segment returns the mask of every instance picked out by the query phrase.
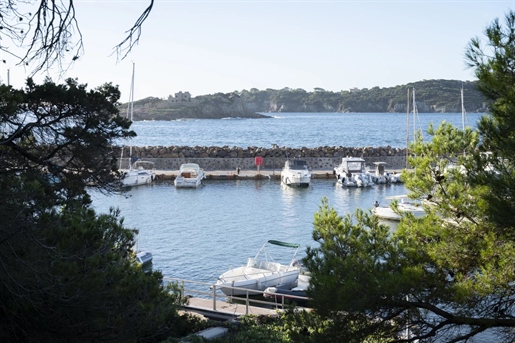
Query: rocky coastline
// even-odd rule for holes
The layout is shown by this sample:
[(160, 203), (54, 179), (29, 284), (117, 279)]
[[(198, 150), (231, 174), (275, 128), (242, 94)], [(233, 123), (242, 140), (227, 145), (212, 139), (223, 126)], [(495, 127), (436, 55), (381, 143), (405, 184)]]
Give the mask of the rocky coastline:
[[(417, 89), (417, 108), (420, 113), (461, 113), (460, 90), (463, 89), (464, 102), (468, 112), (485, 113), (489, 106), (488, 102), (479, 91), (475, 82), (464, 82), (457, 80), (425, 80), (398, 86), (385, 88), (375, 87), (371, 89), (353, 89), (336, 92), (323, 90), (319, 88), (312, 92), (301, 89), (288, 88), (259, 90), (254, 88), (230, 93), (221, 93), (193, 96), (188, 92), (180, 92), (166, 98), (148, 97), (134, 102), (133, 120), (178, 120), (201, 119), (243, 118), (267, 118), (266, 114), (286, 112), (335, 113), (406, 113), (408, 104), (406, 98), (408, 89)], [(119, 106), (121, 113), (126, 113), (128, 103)]]

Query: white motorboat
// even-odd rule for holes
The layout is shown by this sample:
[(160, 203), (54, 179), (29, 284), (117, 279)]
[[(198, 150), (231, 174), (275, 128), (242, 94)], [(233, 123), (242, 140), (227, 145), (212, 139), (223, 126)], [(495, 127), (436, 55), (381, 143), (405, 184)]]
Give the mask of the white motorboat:
[(350, 187), (369, 187), (374, 185), (371, 174), (366, 170), (365, 164), (365, 160), (361, 158), (353, 157), (342, 158), (342, 161), (340, 165), (334, 168), (334, 173), (339, 183), (345, 186)]
[(375, 184), (385, 184), (390, 182), (389, 173), (385, 171), (386, 162), (372, 162), (375, 166), (375, 171), (373, 175), (372, 173), (372, 178)]
[(385, 198), (391, 201), (396, 200), (399, 213), (395, 212), (390, 205), (386, 206), (380, 206), (378, 202), (375, 203), (372, 211), (375, 215), (381, 219), (391, 220), (396, 221), (400, 221), (402, 214), (408, 212), (412, 214), (417, 218), (423, 217), (425, 214), (424, 208), (420, 202), (411, 199), (406, 195), (402, 195), (398, 196), (394, 196)]
[(375, 164), (375, 169), (373, 175), (372, 173), (372, 178), (373, 182), (377, 184), (396, 183), (401, 182), (400, 178), (400, 174), (395, 173), (391, 173), (385, 170), (386, 162), (373, 162), (374, 166)]
[(176, 188), (196, 188), (200, 186), (202, 181), (205, 177), (205, 173), (201, 167), (198, 164), (194, 163), (188, 163), (184, 164), (181, 164), (178, 176), (174, 179), (174, 184)]
[[(219, 289), (226, 295), (241, 295), (261, 293), (267, 288), (283, 284), (294, 284), (298, 280), (300, 269), (300, 264), (295, 257), (300, 245), (295, 243), (290, 243), (274, 240), (270, 240), (263, 245), (254, 258), (249, 258), (246, 265), (232, 269), (220, 275), (214, 286)], [(289, 264), (282, 264), (276, 261), (270, 256), (269, 251), (274, 246), (290, 248), (295, 249), (293, 256)]]
[(151, 252), (149, 251), (141, 251), (136, 254), (136, 261), (142, 265), (144, 266), (152, 262), (153, 257)]
[(281, 172), (281, 181), (285, 184), (290, 186), (303, 187), (308, 187), (310, 183), (311, 179), (311, 173), (308, 168), (306, 161), (294, 159), (295, 160), (287, 160)]
[[(125, 186), (135, 186), (149, 184), (155, 180), (156, 176), (153, 170), (154, 168), (154, 162), (140, 160), (136, 157), (132, 157), (132, 140), (131, 140), (129, 152), (129, 160), (130, 158), (129, 170), (124, 173), (122, 179), (122, 184)], [(133, 62), (133, 68), (129, 102), (127, 110), (127, 118), (133, 121), (134, 86), (134, 81), (135, 65)], [(123, 146), (120, 161), (120, 170), (123, 156)]]

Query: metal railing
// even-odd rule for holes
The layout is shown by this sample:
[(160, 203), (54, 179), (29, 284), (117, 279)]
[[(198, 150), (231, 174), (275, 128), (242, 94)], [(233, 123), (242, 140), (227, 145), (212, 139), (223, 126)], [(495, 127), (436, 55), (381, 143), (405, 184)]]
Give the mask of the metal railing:
[[(247, 316), (249, 313), (249, 307), (252, 306), (261, 307), (265, 308), (271, 306), (282, 309), (290, 305), (289, 302), (294, 301), (302, 301), (307, 302), (309, 298), (301, 296), (278, 294), (268, 298), (275, 301), (269, 301), (251, 298), (251, 296), (257, 296), (261, 295), (265, 299), (265, 292), (244, 288), (224, 285), (223, 287), (215, 284), (207, 283), (196, 281), (176, 278), (164, 277), (162, 281), (166, 281), (178, 284), (181, 290), (182, 298), (197, 295), (208, 299), (212, 299), (212, 307), (208, 310), (217, 311), (217, 301), (224, 301), (228, 303), (234, 303), (235, 301), (244, 301), (246, 306), (245, 313)], [(224, 294), (219, 288), (224, 288), (242, 291), (245, 292), (245, 296), (233, 296)], [(187, 288), (186, 285), (197, 285), (204, 286), (210, 291), (204, 291), (192, 288)]]

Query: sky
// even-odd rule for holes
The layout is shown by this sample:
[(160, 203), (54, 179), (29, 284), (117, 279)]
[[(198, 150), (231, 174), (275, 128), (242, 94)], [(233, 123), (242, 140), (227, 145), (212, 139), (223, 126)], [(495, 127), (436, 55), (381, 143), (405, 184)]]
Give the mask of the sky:
[[(336, 92), (353, 88), (392, 87), (426, 79), (475, 80), (474, 71), (466, 67), (464, 55), (467, 44), (474, 37), (484, 38), (484, 29), (496, 18), (503, 19), (507, 12), (515, 9), (515, 0), (454, 0), (354, 0), (301, 1), (275, 0), (155, 0), (154, 8), (143, 25), (139, 43), (124, 60), (119, 61), (113, 52), (115, 46), (125, 38), (125, 33), (134, 23), (149, 4), (150, 0), (75, 0), (76, 15), (83, 38), (86, 54), (69, 68), (65, 77), (76, 78), (93, 89), (108, 81), (118, 85), (122, 93), (120, 102), (128, 102), (133, 62), (135, 66), (135, 101), (151, 96), (165, 98), (180, 91), (189, 91), (192, 96), (256, 89), (301, 88), (308, 91), (318, 88)], [(0, 70), (0, 78), (5, 81), (8, 73), (10, 84), (17, 88), (22, 88), (29, 71), (16, 65), (16, 61), (7, 58)], [(57, 82), (62, 82), (55, 69), (35, 76), (38, 83), (47, 75)]]

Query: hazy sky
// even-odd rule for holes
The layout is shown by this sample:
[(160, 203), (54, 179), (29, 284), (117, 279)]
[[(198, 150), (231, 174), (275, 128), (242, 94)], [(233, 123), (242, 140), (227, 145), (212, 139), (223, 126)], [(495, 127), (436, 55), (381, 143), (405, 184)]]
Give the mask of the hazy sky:
[[(122, 103), (128, 100), (133, 61), (136, 65), (135, 100), (151, 96), (166, 97), (179, 91), (189, 91), (193, 96), (254, 88), (261, 89), (302, 88), (311, 92), (316, 86), (333, 92), (353, 88), (389, 87), (427, 79), (474, 80), (473, 71), (465, 67), (464, 54), (467, 43), (475, 36), (482, 38), (485, 27), (496, 18), (503, 18), (508, 11), (515, 8), (515, 1), (475, 0), (408, 0), (345, 1), (215, 0), (194, 1), (156, 0), (153, 10), (143, 26), (140, 42), (126, 59), (118, 63), (112, 48), (124, 38), (124, 32), (130, 28), (148, 4), (148, 0), (121, 1), (111, 0), (92, 1), (76, 0), (77, 19), (84, 38), (85, 54), (66, 74), (93, 88), (107, 81), (119, 85), (122, 92)], [(24, 70), (8, 60), (0, 71), (3, 81), (9, 68), (10, 84), (22, 88), (26, 75)], [(49, 74), (57, 82), (56, 76)]]

